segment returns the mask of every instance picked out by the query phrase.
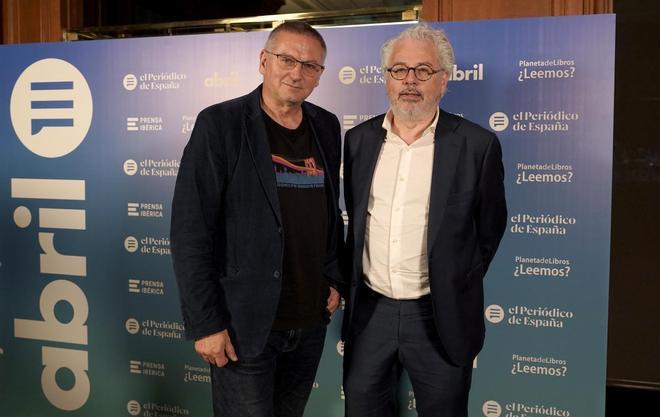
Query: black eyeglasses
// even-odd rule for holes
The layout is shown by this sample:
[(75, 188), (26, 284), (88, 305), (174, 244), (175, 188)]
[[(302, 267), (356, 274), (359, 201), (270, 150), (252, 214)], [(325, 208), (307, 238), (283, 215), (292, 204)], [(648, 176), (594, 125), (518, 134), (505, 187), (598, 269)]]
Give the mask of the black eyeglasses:
[(443, 70), (435, 70), (428, 65), (424, 64), (417, 65), (416, 67), (409, 67), (405, 65), (401, 64), (397, 64), (393, 66), (386, 69), (394, 79), (398, 80), (402, 80), (406, 78), (411, 70), (412, 70), (416, 78), (420, 81), (427, 81), (435, 74)]
[(298, 63), (301, 64), (302, 71), (304, 75), (311, 76), (316, 76), (320, 74), (325, 68), (325, 67), (319, 64), (313, 62), (307, 61), (301, 61), (289, 55), (285, 54), (278, 54), (264, 49), (264, 52), (275, 56), (278, 62), (283, 69), (290, 70), (294, 69)]

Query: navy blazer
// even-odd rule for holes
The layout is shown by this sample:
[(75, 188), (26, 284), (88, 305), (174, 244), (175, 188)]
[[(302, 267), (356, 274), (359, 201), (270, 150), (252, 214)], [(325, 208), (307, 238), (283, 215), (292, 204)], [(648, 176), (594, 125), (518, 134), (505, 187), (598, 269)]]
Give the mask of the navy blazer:
[[(505, 230), (507, 215), (503, 182), (504, 174), (500, 144), (496, 135), (464, 119), (441, 110), (435, 134), (433, 166), (427, 236), (428, 265), (431, 295), (437, 332), (450, 360), (457, 365), (468, 365), (483, 346), (485, 330), (483, 315), (483, 278), (494, 255)], [(349, 331), (362, 276), (362, 258), (368, 201), (375, 167), (386, 133), (382, 126), (384, 114), (363, 123), (347, 132), (344, 147), (344, 191), (349, 220), (347, 250), (351, 257), (350, 268), (351, 283), (344, 320), (343, 335), (350, 338)]]
[[(171, 232), (171, 247), (174, 269), (178, 285), (186, 337), (192, 339), (209, 335), (227, 329), (239, 356), (254, 357), (262, 351), (274, 321), (280, 297), (284, 246), (281, 216), (276, 181), (265, 124), (260, 105), (261, 86), (247, 95), (208, 107), (198, 115), (190, 140), (184, 150), (177, 178), (172, 207)], [(325, 179), (328, 209), (328, 241), (323, 273), (332, 286), (342, 285), (337, 258), (343, 244), (343, 224), (338, 206), (339, 172), (341, 153), (339, 122), (336, 116), (317, 106), (304, 101), (302, 108), (320, 152), (326, 172)]]

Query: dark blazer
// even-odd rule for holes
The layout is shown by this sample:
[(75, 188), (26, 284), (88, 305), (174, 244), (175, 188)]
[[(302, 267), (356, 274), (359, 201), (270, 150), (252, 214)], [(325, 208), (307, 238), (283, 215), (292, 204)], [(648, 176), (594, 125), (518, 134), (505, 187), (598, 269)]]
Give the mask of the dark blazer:
[[(468, 365), (483, 346), (485, 331), (483, 315), (483, 278), (495, 253), (506, 226), (507, 216), (503, 180), (504, 176), (500, 143), (494, 134), (460, 117), (441, 111), (435, 134), (434, 153), (427, 238), (429, 278), (436, 328), (449, 359), (457, 365)], [(350, 256), (350, 289), (344, 319), (344, 336), (351, 337), (349, 331), (362, 276), (362, 258), (368, 200), (377, 159), (386, 134), (382, 126), (384, 114), (363, 123), (347, 132), (344, 147), (344, 191), (349, 220), (347, 250)]]
[[(186, 337), (193, 339), (228, 329), (238, 356), (254, 357), (262, 351), (274, 320), (280, 296), (283, 258), (283, 233), (276, 181), (265, 124), (260, 106), (261, 86), (250, 94), (206, 108), (198, 116), (189, 142), (184, 150), (177, 178), (172, 207), (171, 232), (171, 249), (180, 298)], [(340, 128), (336, 116), (315, 105), (305, 102), (302, 107), (305, 116), (309, 122), (326, 170), (325, 174), (328, 210), (328, 243), (323, 273), (331, 285), (342, 285), (337, 258), (343, 244), (343, 224), (338, 206), (340, 151)]]

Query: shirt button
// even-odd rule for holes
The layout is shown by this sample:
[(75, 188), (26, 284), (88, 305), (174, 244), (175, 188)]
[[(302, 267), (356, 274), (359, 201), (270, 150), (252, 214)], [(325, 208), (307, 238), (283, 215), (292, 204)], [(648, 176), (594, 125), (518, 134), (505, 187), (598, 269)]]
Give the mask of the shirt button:
[(392, 243), (396, 243), (395, 244), (399, 242), (397, 239), (393, 239), (392, 242)]
[(400, 181), (402, 182), (406, 180), (405, 179), (404, 177), (400, 177), (399, 180)]
[(274, 270), (273, 277), (276, 279), (280, 278), (280, 271), (276, 270), (275, 272)]

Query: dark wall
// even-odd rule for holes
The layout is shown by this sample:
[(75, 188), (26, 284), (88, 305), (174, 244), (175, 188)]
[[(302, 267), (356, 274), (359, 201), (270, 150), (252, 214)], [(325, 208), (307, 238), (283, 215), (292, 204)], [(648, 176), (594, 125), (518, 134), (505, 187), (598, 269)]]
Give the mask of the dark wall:
[(179, 1), (147, 0), (84, 0), (86, 26), (111, 26), (135, 24), (157, 23), (198, 20), (253, 16), (275, 14), (280, 7), (284, 4), (284, 0), (267, 0), (263, 1), (253, 0), (228, 1), (224, 0), (185, 0)]
[(660, 3), (656, 0), (619, 0), (614, 2), (614, 10), (617, 15), (614, 152), (613, 208), (608, 363), (608, 382), (618, 384), (644, 385), (660, 389), (660, 113)]

